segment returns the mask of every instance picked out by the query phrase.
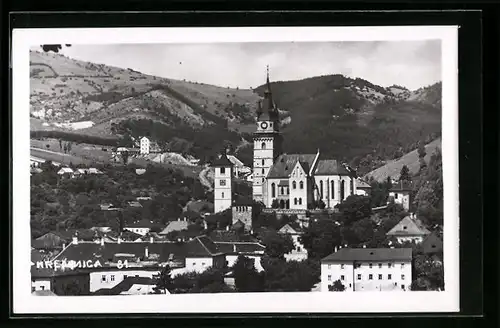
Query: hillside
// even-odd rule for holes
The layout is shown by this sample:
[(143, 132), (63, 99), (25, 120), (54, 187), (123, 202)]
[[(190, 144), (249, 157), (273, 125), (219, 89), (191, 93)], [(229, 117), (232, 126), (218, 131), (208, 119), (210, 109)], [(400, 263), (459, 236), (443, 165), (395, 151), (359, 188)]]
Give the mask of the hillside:
[[(400, 174), (401, 169), (405, 164), (409, 169), (410, 173), (413, 175), (418, 172), (420, 167), (418, 153), (416, 149), (404, 155), (400, 158), (395, 160), (388, 161), (384, 166), (380, 167), (375, 170), (368, 173), (363, 177), (368, 180), (372, 177), (376, 180), (380, 182), (385, 181), (389, 176), (393, 179), (398, 179)], [(426, 145), (425, 144), (426, 155), (424, 159), (428, 164), (436, 148), (441, 148), (441, 138), (439, 138)]]
[[(418, 141), (429, 142), (440, 135), (441, 127), (441, 83), (414, 91), (408, 90), (400, 86), (380, 87), (362, 79), (353, 79), (338, 75), (329, 75), (294, 81), (272, 83), (273, 97), (279, 108), (289, 113), (292, 121), (283, 128), (285, 151), (290, 153), (303, 152), (313, 152), (319, 147), (325, 156), (333, 157), (346, 161), (363, 173), (385, 164), (385, 160), (396, 158), (405, 153), (415, 149)], [(256, 92), (262, 95), (265, 86), (256, 87)]]
[[(226, 88), (194, 82), (175, 80), (148, 75), (130, 69), (114, 67), (75, 60), (59, 54), (31, 51), (30, 55), (31, 97), (31, 131), (43, 131), (36, 136), (43, 137), (51, 131), (50, 137), (64, 139), (70, 137), (76, 142), (127, 145), (128, 137), (145, 135), (158, 142), (166, 151), (192, 155), (206, 162), (227, 145), (231, 145), (238, 157), (248, 165), (252, 165), (251, 134), (255, 127), (255, 110), (263, 92), (263, 85), (253, 90)], [(397, 85), (384, 88), (361, 79), (352, 79), (337, 74), (294, 81), (272, 83), (273, 96), (279, 108), (286, 152), (314, 152), (319, 147), (324, 155), (346, 161), (363, 173), (368, 172), (390, 160), (414, 149), (419, 141), (429, 142), (440, 136), (441, 120), (440, 83), (413, 91)]]

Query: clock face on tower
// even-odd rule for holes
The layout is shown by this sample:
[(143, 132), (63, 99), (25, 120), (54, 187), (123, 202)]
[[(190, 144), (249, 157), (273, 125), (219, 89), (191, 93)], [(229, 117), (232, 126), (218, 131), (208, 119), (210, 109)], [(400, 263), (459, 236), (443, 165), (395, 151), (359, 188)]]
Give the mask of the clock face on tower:
[(261, 128), (264, 129), (266, 129), (268, 125), (266, 122), (262, 122), (261, 124)]

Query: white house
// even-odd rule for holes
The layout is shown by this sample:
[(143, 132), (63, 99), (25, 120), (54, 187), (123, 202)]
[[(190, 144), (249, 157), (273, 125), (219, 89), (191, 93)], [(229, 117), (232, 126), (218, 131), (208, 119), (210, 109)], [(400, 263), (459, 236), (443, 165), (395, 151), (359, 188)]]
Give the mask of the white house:
[(337, 251), (322, 259), (321, 262), (321, 292), (328, 292), (335, 281), (339, 280), (345, 288), (346, 291), (409, 291), (412, 280), (412, 248), (342, 248)]
[(278, 232), (281, 234), (286, 234), (290, 235), (293, 241), (294, 245), (294, 249), (289, 253), (285, 255), (285, 259), (288, 261), (292, 260), (296, 261), (300, 261), (308, 259), (308, 253), (304, 246), (300, 241), (300, 236), (304, 233), (301, 221), (297, 226), (293, 227), (289, 224), (284, 225)]
[(151, 229), (154, 225), (152, 221), (149, 221), (144, 219), (134, 223), (126, 226), (124, 229), (133, 232), (142, 236), (143, 236), (150, 232)]
[(387, 236), (391, 237), (395, 237), (399, 243), (410, 242), (421, 243), (430, 233), (430, 231), (424, 227), (418, 219), (412, 214), (412, 215), (404, 217), (401, 221), (396, 224), (388, 233), (387, 231)]
[(150, 141), (147, 137), (144, 137), (140, 138), (140, 154), (142, 155), (146, 155), (150, 153)]
[(33, 167), (38, 167), (42, 164), (46, 162), (46, 160), (34, 156), (30, 156), (30, 166)]
[(56, 173), (62, 177), (70, 177), (70, 178), (74, 177), (74, 173), (73, 169), (72, 169), (68, 167), (63, 167)]
[(410, 208), (410, 193), (412, 189), (412, 187), (411, 183), (400, 181), (395, 184), (394, 183), (389, 191), (389, 198), (390, 200), (394, 200), (394, 203), (401, 204), (407, 212)]
[(257, 271), (260, 272), (264, 270), (261, 264), (261, 259), (264, 254), (265, 246), (257, 242), (249, 241), (216, 241), (215, 243), (220, 251), (225, 254), (226, 264), (228, 267), (232, 267), (236, 262), (239, 255), (242, 255), (254, 261), (254, 266)]
[(356, 178), (356, 194), (358, 195), (365, 196), (369, 196), (371, 188), (371, 187), (369, 184), (362, 180), (358, 178), (357, 180)]

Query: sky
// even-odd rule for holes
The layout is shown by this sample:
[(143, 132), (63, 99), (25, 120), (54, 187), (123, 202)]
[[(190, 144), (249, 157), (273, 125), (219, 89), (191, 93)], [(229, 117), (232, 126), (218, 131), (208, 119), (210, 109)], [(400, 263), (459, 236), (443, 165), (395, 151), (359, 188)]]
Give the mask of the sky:
[(162, 44), (121, 44), (99, 45), (74, 45), (64, 48), (59, 52), (71, 58), (125, 68), (131, 68), (140, 72), (167, 78), (193, 81), (227, 87), (254, 88), (265, 83), (266, 65), (270, 66), (270, 77), (272, 81), (282, 81), (297, 80), (320, 75), (341, 74), (353, 78), (359, 77), (381, 86), (386, 87), (396, 84), (412, 90), (441, 81), (441, 40), (424, 40), (422, 41), (374, 41), (352, 42), (312, 42), (248, 43)]

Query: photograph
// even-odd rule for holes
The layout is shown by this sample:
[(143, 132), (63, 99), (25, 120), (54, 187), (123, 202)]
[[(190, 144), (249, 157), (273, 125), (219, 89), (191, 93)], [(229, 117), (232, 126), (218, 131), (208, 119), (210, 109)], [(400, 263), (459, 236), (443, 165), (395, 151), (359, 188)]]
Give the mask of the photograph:
[[(49, 308), (52, 301), (68, 303), (81, 299), (92, 304), (116, 295), (121, 305), (137, 300), (181, 302), (182, 297), (244, 302), (250, 296), (255, 309), (260, 309), (257, 299), (278, 300), (327, 300), (331, 296), (335, 303), (362, 298), (373, 303), (386, 299), (398, 304), (414, 296), (421, 300), (448, 295), (456, 298), (441, 306), (458, 307), (458, 167), (456, 124), (458, 120), (456, 61), (446, 56), (458, 49), (446, 49), (445, 33), (417, 32), (402, 38), (401, 27), (380, 28), (380, 39), (369, 33), (364, 38), (348, 27), (336, 28), (332, 38), (309, 38), (276, 30), (276, 37), (250, 33), (221, 33), (209, 28), (215, 40), (188, 32), (182, 41), (161, 34), (148, 40), (140, 29), (114, 40), (92, 29), (68, 39), (68, 29), (57, 29), (61, 34), (25, 29), (19, 62), (25, 83), (17, 85), (22, 104), (13, 134), (24, 119), (22, 142), (16, 151), (25, 153), (15, 165), (24, 178), (22, 199), (23, 215), (14, 218), (21, 226), (13, 232), (24, 235), (22, 252), (14, 250), (15, 258), (31, 263), (23, 285), (30, 283), (32, 296), (53, 296), (32, 301)], [(451, 31), (451, 45), (456, 45), (456, 27), (443, 27)], [(28, 128), (30, 165), (27, 160)], [(24, 262), (14, 268), (29, 268)]]

